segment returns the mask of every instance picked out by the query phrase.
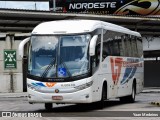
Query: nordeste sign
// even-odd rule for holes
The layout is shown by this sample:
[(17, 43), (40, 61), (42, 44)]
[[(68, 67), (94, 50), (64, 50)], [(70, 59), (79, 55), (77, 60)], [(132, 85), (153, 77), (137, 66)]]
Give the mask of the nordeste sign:
[[(131, 15), (160, 15), (160, 1), (158, 0), (56, 0), (56, 7), (57, 11), (64, 12), (72, 12), (97, 13), (106, 14)], [(52, 4), (50, 4), (50, 7), (52, 7)], [(49, 2), (54, 2), (52, 1), (51, 1)]]

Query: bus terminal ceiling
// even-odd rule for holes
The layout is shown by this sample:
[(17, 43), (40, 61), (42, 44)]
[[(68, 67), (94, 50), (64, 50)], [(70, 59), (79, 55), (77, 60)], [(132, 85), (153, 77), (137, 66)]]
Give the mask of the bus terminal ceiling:
[(106, 21), (112, 23), (126, 27), (132, 30), (134, 30), (139, 32), (143, 35), (141, 36), (145, 35), (160, 36), (160, 17), (156, 16), (144, 17), (137, 17), (133, 16), (131, 17), (123, 16), (119, 16), (101, 15), (85, 14), (65, 13), (56, 13), (48, 11), (42, 11), (28, 10), (8, 9), (0, 9), (0, 32), (3, 33), (30, 33), (35, 26), (42, 22), (49, 21), (57, 20), (76, 19), (90, 19)]

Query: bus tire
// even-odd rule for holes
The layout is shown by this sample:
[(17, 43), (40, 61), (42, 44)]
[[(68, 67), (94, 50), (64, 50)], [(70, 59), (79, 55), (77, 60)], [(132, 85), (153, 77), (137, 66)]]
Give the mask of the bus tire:
[(133, 82), (132, 89), (132, 91), (131, 95), (128, 96), (128, 102), (130, 103), (134, 103), (135, 101), (136, 89), (136, 84), (137, 83)]
[(53, 106), (52, 103), (45, 103), (45, 109), (47, 110), (51, 110)]
[(102, 88), (102, 92), (101, 99), (99, 102), (99, 105), (98, 105), (100, 109), (103, 109), (105, 105), (105, 101), (107, 100), (107, 84), (104, 83)]
[(135, 101), (136, 87), (136, 82), (134, 80), (132, 87), (132, 91), (131, 95), (123, 97), (120, 97), (120, 101), (124, 103), (134, 103)]

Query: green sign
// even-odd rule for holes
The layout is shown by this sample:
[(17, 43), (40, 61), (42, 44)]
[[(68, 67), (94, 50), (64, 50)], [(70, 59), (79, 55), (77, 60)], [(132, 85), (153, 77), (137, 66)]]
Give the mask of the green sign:
[(4, 50), (4, 68), (7, 69), (13, 69), (17, 68), (17, 64), (16, 55), (16, 50)]

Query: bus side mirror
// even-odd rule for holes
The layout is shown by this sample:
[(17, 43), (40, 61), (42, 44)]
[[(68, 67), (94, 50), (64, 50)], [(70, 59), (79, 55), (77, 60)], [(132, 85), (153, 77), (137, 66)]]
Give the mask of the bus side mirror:
[(95, 54), (95, 50), (96, 44), (98, 37), (98, 35), (94, 35), (91, 40), (90, 43), (89, 50), (89, 54), (90, 56), (94, 56)]
[(19, 54), (21, 57), (22, 59), (24, 56), (24, 47), (26, 43), (30, 40), (30, 37), (27, 38), (20, 42), (18, 52), (19, 50)]

